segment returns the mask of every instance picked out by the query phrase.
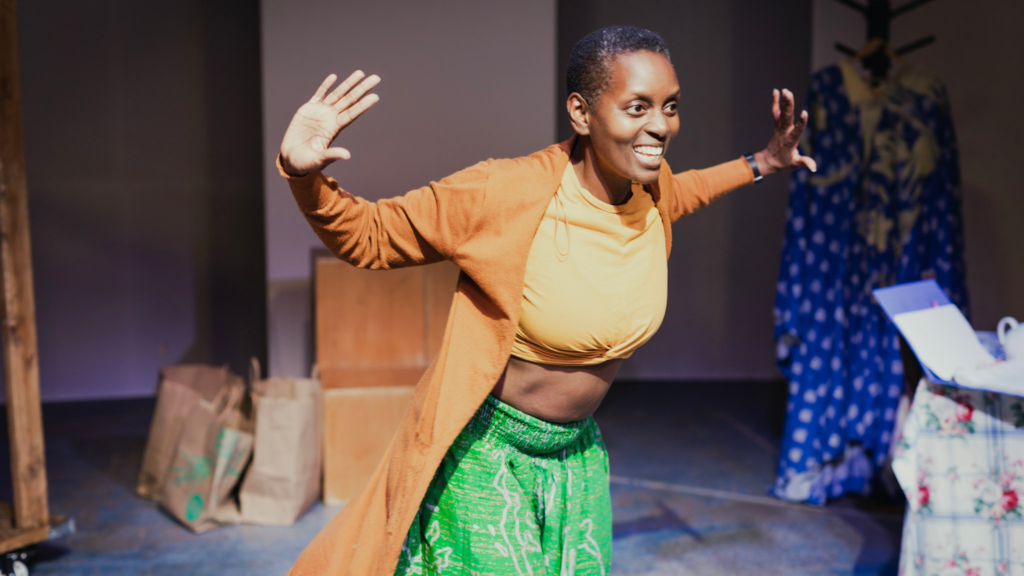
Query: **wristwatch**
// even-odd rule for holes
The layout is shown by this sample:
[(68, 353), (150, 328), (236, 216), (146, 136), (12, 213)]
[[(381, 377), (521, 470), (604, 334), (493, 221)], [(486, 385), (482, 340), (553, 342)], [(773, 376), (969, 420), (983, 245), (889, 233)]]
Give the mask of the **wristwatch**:
[(754, 175), (754, 183), (760, 182), (764, 178), (760, 171), (757, 164), (754, 154), (748, 154), (744, 157), (748, 163)]

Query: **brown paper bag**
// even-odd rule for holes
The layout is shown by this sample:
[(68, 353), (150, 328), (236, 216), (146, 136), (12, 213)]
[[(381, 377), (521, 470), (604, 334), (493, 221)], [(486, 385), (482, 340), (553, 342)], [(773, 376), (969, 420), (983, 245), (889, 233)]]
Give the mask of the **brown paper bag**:
[(167, 366), (161, 370), (157, 400), (137, 485), (137, 494), (145, 498), (158, 499), (185, 420), (199, 399), (211, 401), (225, 385), (243, 385), (242, 379), (232, 373), (225, 367), (218, 367), (198, 365)]
[(179, 442), (162, 490), (160, 503), (176, 518), (197, 534), (219, 525), (239, 522), (238, 507), (231, 495), (251, 454), (253, 441), (251, 418), (251, 410), (244, 383), (234, 383), (223, 387), (213, 401), (199, 400), (184, 422)]
[(253, 359), (252, 373), (255, 420), (255, 438), (253, 459), (241, 487), (239, 496), (242, 522), (271, 525), (291, 525), (320, 496), (322, 479), (322, 390), (316, 368), (311, 379), (293, 378), (274, 378), (260, 380), (258, 363)]

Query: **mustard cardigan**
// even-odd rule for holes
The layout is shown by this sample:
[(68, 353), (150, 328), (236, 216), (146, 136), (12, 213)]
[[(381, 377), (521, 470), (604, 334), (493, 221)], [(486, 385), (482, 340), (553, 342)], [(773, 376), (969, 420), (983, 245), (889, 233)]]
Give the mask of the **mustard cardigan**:
[[(451, 260), (461, 271), (440, 351), (421, 379), (399, 429), (368, 485), (313, 539), (289, 571), (290, 576), (392, 575), (406, 534), (437, 467), (455, 438), (485, 399), (505, 368), (517, 327), (527, 258), (534, 235), (567, 167), (573, 139), (521, 158), (484, 161), (403, 196), (370, 203), (341, 189), (334, 180), (317, 171), (288, 181), (299, 207), (326, 247), (339, 258), (361, 268), (386, 269)], [(693, 170), (674, 175), (664, 161), (657, 182), (644, 188), (652, 195), (665, 226), (666, 254), (671, 253), (671, 223), (697, 210), (728, 191), (753, 182), (753, 172), (742, 158), (704, 170)]]

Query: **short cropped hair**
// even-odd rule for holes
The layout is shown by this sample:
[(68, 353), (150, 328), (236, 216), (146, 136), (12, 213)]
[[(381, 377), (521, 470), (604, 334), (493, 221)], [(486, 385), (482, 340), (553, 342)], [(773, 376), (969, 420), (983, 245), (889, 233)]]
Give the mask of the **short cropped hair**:
[(619, 25), (603, 28), (592, 32), (576, 43), (569, 58), (566, 75), (568, 94), (579, 93), (591, 106), (595, 105), (600, 95), (608, 86), (611, 76), (611, 66), (614, 58), (620, 55), (640, 51), (648, 51), (664, 55), (671, 62), (668, 47), (662, 38), (655, 32), (632, 26)]

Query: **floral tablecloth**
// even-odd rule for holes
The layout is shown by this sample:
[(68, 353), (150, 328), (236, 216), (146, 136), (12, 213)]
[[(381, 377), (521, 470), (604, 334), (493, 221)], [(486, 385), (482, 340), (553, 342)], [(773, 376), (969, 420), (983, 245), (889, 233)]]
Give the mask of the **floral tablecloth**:
[[(1024, 433), (1024, 398), (932, 383), (925, 378), (921, 380), (895, 451), (892, 468), (909, 502), (904, 526), (899, 573), (908, 576), (955, 576), (1024, 575)], [(981, 338), (984, 343), (991, 345), (990, 338)]]

